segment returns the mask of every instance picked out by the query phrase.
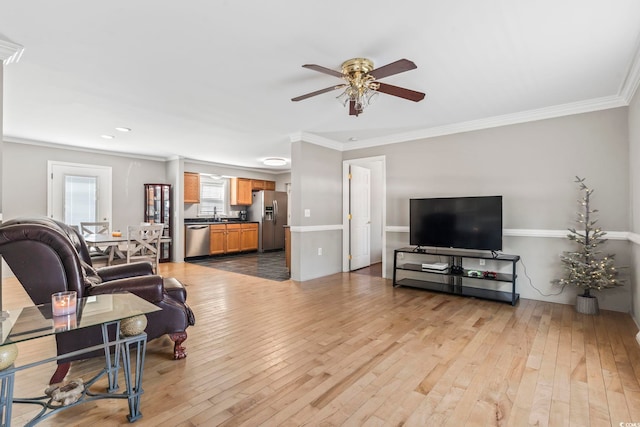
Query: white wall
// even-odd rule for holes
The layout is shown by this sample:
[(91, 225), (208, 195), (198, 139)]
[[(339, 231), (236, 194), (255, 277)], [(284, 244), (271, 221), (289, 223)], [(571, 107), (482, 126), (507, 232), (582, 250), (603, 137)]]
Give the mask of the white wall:
[[(345, 160), (386, 155), (387, 217), (386, 226), (401, 232), (387, 231), (387, 254), (386, 277), (391, 277), (393, 249), (408, 245), (409, 198), (415, 197), (503, 195), (504, 229), (563, 230), (574, 225), (579, 194), (574, 179), (576, 175), (586, 178), (587, 184), (594, 188), (592, 207), (600, 210), (600, 224), (605, 230), (627, 232), (630, 226), (629, 179), (629, 140), (626, 108), (614, 109), (402, 143), (344, 152)], [(522, 297), (573, 304), (577, 289), (567, 289), (557, 296), (543, 296), (560, 291), (549, 282), (564, 273), (558, 255), (573, 246), (564, 238), (529, 237), (515, 236), (503, 238), (503, 252), (522, 255), (522, 262), (518, 267), (518, 287)], [(601, 308), (622, 311), (630, 311), (631, 282), (623, 288), (604, 291), (598, 294)], [(603, 249), (616, 253), (619, 265), (631, 265), (631, 249), (628, 241), (609, 241)], [(531, 283), (524, 273), (525, 264)]]

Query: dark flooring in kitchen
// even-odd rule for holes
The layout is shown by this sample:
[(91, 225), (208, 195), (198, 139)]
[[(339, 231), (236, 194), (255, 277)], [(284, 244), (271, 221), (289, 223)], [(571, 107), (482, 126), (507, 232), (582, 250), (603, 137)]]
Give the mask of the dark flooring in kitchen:
[(289, 273), (286, 267), (285, 252), (282, 250), (259, 253), (261, 252), (255, 252), (249, 253), (207, 257), (185, 260), (188, 262), (204, 266), (232, 272), (254, 276), (270, 280), (279, 281), (284, 281), (290, 278)]

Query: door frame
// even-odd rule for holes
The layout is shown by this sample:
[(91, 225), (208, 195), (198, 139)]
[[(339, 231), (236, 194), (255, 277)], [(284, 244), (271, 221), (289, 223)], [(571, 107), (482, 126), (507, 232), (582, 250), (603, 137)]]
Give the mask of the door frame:
[(346, 160), (343, 161), (343, 252), (343, 272), (350, 272), (349, 253), (349, 249), (350, 229), (348, 216), (349, 214), (350, 198), (349, 181), (348, 177), (350, 164), (361, 166), (374, 162), (381, 162), (382, 186), (381, 190), (382, 196), (381, 206), (382, 212), (382, 240), (381, 244), (382, 248), (382, 277), (386, 278), (386, 266), (387, 262), (386, 245), (386, 155)]
[[(109, 212), (106, 213), (111, 227), (113, 224), (113, 220), (112, 216), (113, 210), (112, 185), (112, 167), (108, 166), (85, 164), (79, 163), (48, 160), (47, 179), (47, 215), (49, 218), (53, 218), (53, 207), (54, 203), (53, 184), (53, 168), (56, 166), (69, 167), (73, 167), (90, 171), (100, 170), (106, 173), (107, 177), (106, 179), (107, 188), (101, 188), (102, 193), (102, 197), (107, 197), (109, 201)], [(92, 176), (89, 172), (86, 176)]]

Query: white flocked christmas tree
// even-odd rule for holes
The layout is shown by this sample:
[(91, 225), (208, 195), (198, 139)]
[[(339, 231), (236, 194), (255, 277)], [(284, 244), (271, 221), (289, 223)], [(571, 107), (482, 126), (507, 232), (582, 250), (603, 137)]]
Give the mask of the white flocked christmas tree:
[(569, 228), (568, 238), (576, 243), (577, 247), (575, 251), (566, 251), (561, 256), (561, 260), (565, 267), (565, 277), (552, 282), (561, 286), (572, 285), (583, 289), (583, 297), (591, 297), (590, 291), (616, 287), (623, 284), (618, 277), (618, 270), (614, 264), (614, 254), (602, 255), (600, 245), (607, 241), (603, 237), (607, 234), (596, 224), (598, 219), (593, 219), (598, 210), (592, 210), (590, 206), (590, 199), (593, 189), (587, 187), (584, 178), (575, 177), (582, 194), (582, 199), (578, 201), (582, 211), (577, 213), (577, 222), (579, 230), (575, 228)]

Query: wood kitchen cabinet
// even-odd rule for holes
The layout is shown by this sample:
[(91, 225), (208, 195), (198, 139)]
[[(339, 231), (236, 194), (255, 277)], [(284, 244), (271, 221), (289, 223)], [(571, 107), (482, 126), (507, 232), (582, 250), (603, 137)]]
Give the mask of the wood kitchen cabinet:
[(291, 274), (291, 237), (290, 228), (289, 226), (285, 226), (285, 260), (287, 269)]
[(250, 251), (258, 249), (258, 223), (249, 223), (247, 224), (241, 224), (241, 251)]
[(215, 255), (224, 254), (226, 251), (226, 224), (221, 224), (219, 225), (210, 225), (210, 255)]
[(258, 250), (258, 223), (238, 224), (216, 224), (210, 225), (210, 255), (216, 255), (241, 252), (242, 251)]
[(252, 179), (251, 182), (251, 189), (254, 190), (275, 190), (276, 185), (275, 181), (262, 180), (258, 180)]
[(226, 224), (226, 253), (232, 253), (241, 251), (241, 234), (242, 230), (241, 228), (241, 224)]
[(230, 199), (230, 205), (252, 205), (252, 180), (244, 178), (231, 178)]
[(184, 172), (184, 203), (200, 203), (200, 176), (198, 173)]

